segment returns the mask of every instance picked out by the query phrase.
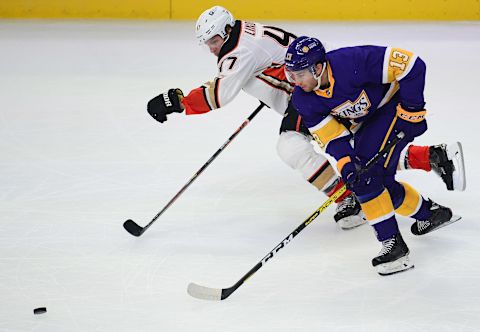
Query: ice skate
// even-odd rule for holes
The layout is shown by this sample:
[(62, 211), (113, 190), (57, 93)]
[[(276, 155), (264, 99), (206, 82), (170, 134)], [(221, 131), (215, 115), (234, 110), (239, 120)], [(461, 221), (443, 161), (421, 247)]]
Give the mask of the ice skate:
[(338, 202), (336, 213), (334, 216), (335, 220), (342, 229), (346, 230), (354, 228), (366, 223), (366, 219), (361, 209), (360, 204), (353, 193), (345, 197), (342, 201)]
[(448, 190), (453, 190), (464, 191), (466, 186), (466, 182), (464, 162), (462, 146), (460, 142), (456, 142), (449, 145), (443, 144), (432, 146), (429, 148), (430, 156), (430, 163), (433, 169), (442, 179), (446, 185)]
[(432, 215), (426, 220), (417, 220), (411, 227), (411, 232), (415, 235), (423, 235), (431, 232), (437, 229), (448, 225), (457, 221), (462, 218), (459, 216), (453, 215), (451, 209), (440, 205), (430, 200), (432, 204), (429, 211), (432, 211)]
[(383, 276), (389, 275), (400, 272), (410, 269), (414, 267), (413, 263), (409, 259), (409, 250), (400, 233), (397, 233), (393, 238), (382, 241), (382, 249), (376, 257), (372, 259), (372, 264), (376, 269), (379, 274)]

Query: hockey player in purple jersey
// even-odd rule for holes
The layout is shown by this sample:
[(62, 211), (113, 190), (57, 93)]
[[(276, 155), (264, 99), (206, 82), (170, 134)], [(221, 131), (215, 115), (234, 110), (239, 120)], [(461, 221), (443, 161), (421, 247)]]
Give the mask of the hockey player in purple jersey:
[[(461, 219), (452, 215), (451, 209), (424, 198), (409, 184), (396, 181), (395, 176), (400, 156), (408, 144), (427, 130), (425, 103), (423, 95), (426, 67), (422, 59), (411, 52), (399, 48), (372, 46), (363, 46), (344, 48), (326, 53), (324, 47), (318, 39), (303, 36), (295, 40), (287, 49), (285, 65), (287, 77), (296, 84), (292, 97), (293, 104), (302, 117), (304, 123), (320, 146), (337, 161), (337, 168), (345, 181), (356, 194), (369, 223), (374, 229), (378, 240), (382, 243), (382, 251), (371, 261), (379, 274), (388, 275), (414, 267), (408, 258), (409, 250), (400, 233), (394, 213), (415, 219), (410, 231), (416, 235), (422, 235)], [(359, 173), (360, 169), (395, 136), (402, 132), (406, 135), (388, 154), (365, 173)]]
[[(290, 102), (290, 95), (294, 86), (285, 78), (284, 59), (287, 46), (295, 39), (295, 35), (280, 28), (247, 21), (236, 20), (228, 10), (217, 5), (204, 11), (198, 19), (195, 30), (199, 44), (207, 46), (217, 58), (218, 72), (214, 79), (191, 91), (184, 98), (182, 90), (174, 88), (151, 99), (147, 107), (149, 114), (156, 120), (163, 123), (175, 113), (183, 113), (190, 115), (203, 114), (222, 107), (230, 103), (241, 90), (260, 100), (282, 116), (277, 147), (279, 158), (293, 169), (299, 172), (309, 183), (329, 196), (343, 185), (333, 168), (323, 154), (316, 151), (311, 143), (312, 139), (301, 118)], [(454, 158), (461, 147), (458, 143), (429, 146), (410, 146), (405, 150), (399, 163), (400, 169), (421, 169), (439, 174), (449, 190), (465, 190), (465, 183), (462, 168), (454, 165), (459, 158)], [(352, 193), (348, 190), (336, 200), (337, 208), (334, 219), (342, 229), (351, 229), (365, 223), (359, 204)]]

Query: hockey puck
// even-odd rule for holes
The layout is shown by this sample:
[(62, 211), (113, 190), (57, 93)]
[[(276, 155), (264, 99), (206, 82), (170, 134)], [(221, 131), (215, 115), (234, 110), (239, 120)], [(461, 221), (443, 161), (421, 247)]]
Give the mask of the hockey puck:
[(46, 313), (47, 311), (46, 307), (38, 307), (40, 308), (35, 308), (33, 311), (35, 315), (42, 314)]

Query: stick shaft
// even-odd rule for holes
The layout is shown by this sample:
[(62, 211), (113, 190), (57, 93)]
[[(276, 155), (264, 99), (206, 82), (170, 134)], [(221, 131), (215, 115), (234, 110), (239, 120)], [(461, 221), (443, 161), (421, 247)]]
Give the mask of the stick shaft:
[[(314, 212), (292, 232), (286, 237), (272, 250), (236, 283), (231, 288), (222, 289), (221, 299), (223, 300), (229, 296), (273, 257), (277, 252), (283, 248), (289, 243), (307, 226), (314, 220), (339, 197), (347, 190), (346, 185), (343, 185)], [(389, 144), (388, 144), (380, 151), (368, 161), (364, 168), (360, 170), (360, 174), (366, 172), (376, 163), (390, 151), (394, 145), (404, 138), (404, 133), (401, 132), (393, 138)]]
[(143, 228), (142, 233), (146, 231), (166, 210), (170, 207), (197, 178), (218, 156), (235, 138), (250, 122), (260, 111), (266, 105), (262, 102), (254, 111), (240, 126), (208, 160), (190, 179), (173, 197), (163, 208), (162, 210), (158, 212), (150, 222)]

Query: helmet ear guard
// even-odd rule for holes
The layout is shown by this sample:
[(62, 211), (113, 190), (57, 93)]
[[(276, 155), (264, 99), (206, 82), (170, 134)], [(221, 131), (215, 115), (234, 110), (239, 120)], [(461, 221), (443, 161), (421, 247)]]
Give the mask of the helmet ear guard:
[(200, 45), (204, 44), (208, 40), (217, 35), (219, 35), (223, 39), (227, 38), (227, 33), (226, 29), (227, 25), (233, 27), (235, 23), (235, 20), (233, 16), (228, 10), (223, 7), (219, 6), (215, 6), (209, 9), (208, 9), (201, 14), (198, 19), (196, 23), (196, 37)]

